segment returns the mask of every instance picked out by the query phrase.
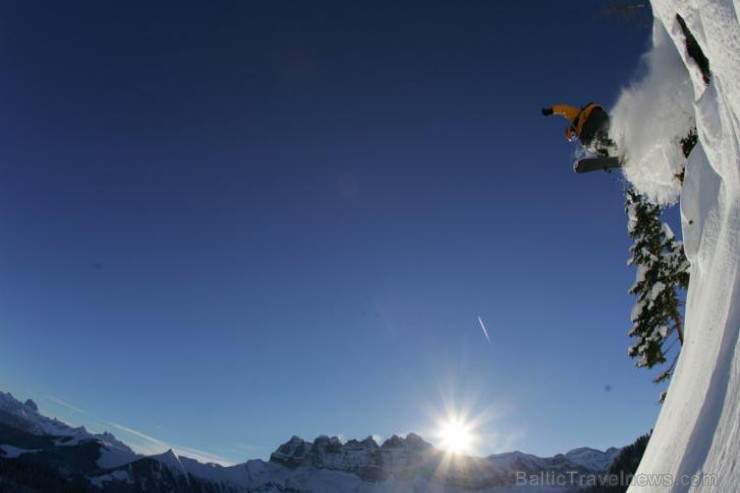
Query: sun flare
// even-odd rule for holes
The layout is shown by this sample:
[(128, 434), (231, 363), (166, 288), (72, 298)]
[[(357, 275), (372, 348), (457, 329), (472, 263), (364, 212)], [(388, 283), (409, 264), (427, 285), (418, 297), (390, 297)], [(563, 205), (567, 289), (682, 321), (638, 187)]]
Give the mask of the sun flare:
[(440, 445), (446, 452), (454, 454), (467, 454), (471, 453), (475, 440), (475, 436), (470, 424), (458, 418), (449, 418), (447, 421), (441, 424), (438, 433), (440, 440)]

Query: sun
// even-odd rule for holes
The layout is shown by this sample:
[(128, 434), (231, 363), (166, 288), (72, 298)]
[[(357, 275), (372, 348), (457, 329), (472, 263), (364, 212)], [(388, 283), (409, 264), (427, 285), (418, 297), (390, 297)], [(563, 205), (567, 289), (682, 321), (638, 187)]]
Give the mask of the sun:
[(475, 442), (475, 436), (472, 425), (457, 417), (449, 417), (446, 421), (440, 424), (438, 433), (441, 448), (445, 451), (452, 454), (467, 454), (471, 453)]

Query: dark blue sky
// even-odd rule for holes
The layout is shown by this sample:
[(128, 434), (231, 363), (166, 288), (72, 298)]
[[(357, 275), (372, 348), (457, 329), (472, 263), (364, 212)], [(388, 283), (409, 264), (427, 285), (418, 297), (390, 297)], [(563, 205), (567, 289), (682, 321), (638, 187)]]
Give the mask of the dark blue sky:
[[(125, 440), (141, 440), (123, 428), (230, 460), (263, 457), (291, 435), (343, 434), (347, 438), (433, 430), (434, 416), (447, 405), (489, 415), (478, 451), (483, 454), (514, 448), (549, 455), (578, 446), (623, 445), (650, 429), (658, 412), (656, 387), (626, 357), (631, 300), (626, 293), (634, 275), (626, 265), (628, 241), (619, 174), (575, 175), (571, 170), (573, 145), (563, 141), (564, 120), (542, 118), (539, 108), (556, 103), (600, 102), (610, 107), (634, 75), (650, 31), (601, 15), (601, 1), (563, 2), (237, 2), (203, 3), (4, 2), (0, 25), (0, 379), (0, 387), (39, 400), (43, 411), (95, 428), (110, 427)], [(483, 318), (493, 339), (489, 346), (476, 320)]]

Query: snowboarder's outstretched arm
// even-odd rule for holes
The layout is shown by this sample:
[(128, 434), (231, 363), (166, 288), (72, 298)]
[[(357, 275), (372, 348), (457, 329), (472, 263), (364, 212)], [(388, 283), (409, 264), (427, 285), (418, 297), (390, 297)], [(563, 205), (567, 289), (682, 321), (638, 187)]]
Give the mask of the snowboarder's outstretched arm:
[(542, 114), (545, 116), (553, 115), (554, 114), (562, 116), (566, 118), (572, 122), (576, 119), (581, 111), (582, 109), (567, 105), (555, 105), (548, 108), (542, 108)]
[(555, 105), (551, 107), (542, 109), (542, 114), (545, 116), (549, 116), (554, 114), (562, 116), (568, 119), (572, 124), (565, 129), (565, 139), (571, 142), (578, 133), (574, 125), (582, 109), (567, 105)]

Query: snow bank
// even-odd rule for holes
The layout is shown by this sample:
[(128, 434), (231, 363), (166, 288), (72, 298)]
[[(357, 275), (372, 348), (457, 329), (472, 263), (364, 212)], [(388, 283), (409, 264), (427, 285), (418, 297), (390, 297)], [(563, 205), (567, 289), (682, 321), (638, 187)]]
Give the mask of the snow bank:
[(694, 126), (693, 89), (689, 73), (669, 34), (662, 23), (656, 22), (653, 29), (653, 47), (642, 59), (644, 76), (622, 92), (615, 107), (611, 112), (612, 118), (610, 134), (626, 157), (624, 171), (626, 178), (654, 201), (661, 204), (674, 204), (680, 193), (680, 182), (675, 176), (681, 173), (687, 161), (681, 150), (680, 140), (688, 134)]
[(0, 457), (8, 459), (12, 459), (17, 458), (24, 454), (31, 453), (36, 453), (41, 450), (30, 450), (18, 448), (10, 445), (0, 445)]
[(96, 477), (90, 479), (90, 483), (94, 486), (102, 489), (106, 487), (106, 483), (118, 481), (125, 481), (129, 484), (134, 484), (127, 472), (118, 470), (120, 471), (114, 471), (108, 474), (103, 475)]
[[(637, 476), (642, 485), (633, 484), (629, 492), (736, 492), (740, 481), (740, 211), (740, 57), (739, 3), (729, 0), (652, 0), (656, 17), (655, 46), (650, 56), (655, 61), (654, 67), (673, 67), (675, 55), (663, 45), (667, 33), (677, 48), (675, 52), (687, 68), (682, 72), (676, 70), (654, 71), (654, 88), (662, 84), (683, 92), (687, 75), (692, 88), (691, 117), (687, 118), (677, 107), (685, 109), (685, 93), (677, 94), (678, 103), (665, 96), (659, 101), (682, 120), (681, 124), (658, 120), (667, 130), (655, 129), (648, 119), (645, 131), (654, 138), (659, 135), (668, 140), (655, 144), (665, 149), (672, 134), (693, 117), (697, 127), (700, 142), (689, 157), (681, 198), (682, 225), (685, 249), (691, 264), (691, 279), (686, 308), (685, 343), (661, 413)], [(669, 183), (670, 163), (658, 164), (640, 159), (635, 148), (629, 148), (630, 160), (626, 175), (638, 189), (662, 200), (670, 199), (673, 193)], [(712, 74), (709, 86), (705, 83), (685, 47), (685, 40), (676, 20), (676, 13), (681, 15), (709, 60)], [(652, 83), (629, 89), (623, 98), (648, 98), (641, 91), (650, 92)], [(679, 77), (681, 81), (661, 80), (657, 77)], [(625, 117), (627, 105), (617, 120)]]

